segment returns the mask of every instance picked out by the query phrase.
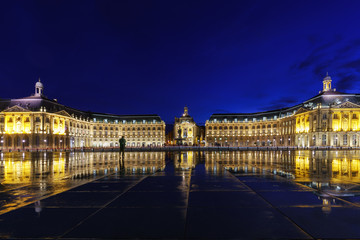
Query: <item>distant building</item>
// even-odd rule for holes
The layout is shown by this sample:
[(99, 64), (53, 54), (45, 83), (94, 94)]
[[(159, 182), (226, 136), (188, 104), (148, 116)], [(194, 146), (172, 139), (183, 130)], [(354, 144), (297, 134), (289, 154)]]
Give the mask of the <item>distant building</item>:
[(188, 108), (186, 107), (185, 106), (183, 115), (179, 118), (175, 118), (174, 129), (174, 143), (177, 145), (189, 145), (187, 146), (197, 145), (201, 144), (203, 139), (204, 135), (205, 134), (201, 135), (201, 131), (200, 127), (196, 124), (194, 120), (188, 113)]
[(125, 136), (128, 146), (132, 147), (153, 146), (162, 146), (165, 142), (165, 124), (158, 115), (118, 115), (88, 112), (82, 111), (65, 106), (44, 96), (44, 85), (39, 80), (35, 85), (35, 95), (18, 99), (0, 100), (0, 149), (4, 150), (25, 149), (36, 149), (47, 148), (58, 149), (71, 148), (94, 147), (117, 147), (120, 136)]
[(359, 147), (360, 127), (360, 94), (352, 94), (342, 93), (337, 91), (331, 87), (331, 77), (327, 75), (323, 80), (323, 90), (317, 95), (302, 103), (292, 107), (264, 112), (250, 113), (222, 114), (214, 114), (206, 122), (206, 140), (207, 146), (233, 146), (238, 147), (271, 146), (296, 146), (300, 147), (331, 146)]
[(166, 141), (165, 139), (165, 144), (168, 146), (174, 145), (175, 144), (174, 135), (174, 124), (166, 124), (165, 137)]

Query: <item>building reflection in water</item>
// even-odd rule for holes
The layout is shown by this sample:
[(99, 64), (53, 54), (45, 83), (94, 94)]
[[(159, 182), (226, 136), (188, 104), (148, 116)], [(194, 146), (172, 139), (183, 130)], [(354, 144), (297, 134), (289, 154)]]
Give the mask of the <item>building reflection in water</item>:
[[(360, 177), (359, 173), (360, 157), (360, 151), (236, 151), (208, 152), (195, 151), (170, 153), (166, 155), (173, 160), (175, 170), (182, 174), (184, 179), (184, 188), (190, 184), (190, 172), (199, 164), (205, 164), (205, 170), (207, 174), (220, 176), (227, 170), (240, 174), (246, 174), (265, 175), (274, 174), (313, 188), (316, 195), (323, 200), (323, 211), (330, 211), (333, 204), (337, 197), (360, 195)], [(57, 153), (17, 153), (0, 153), (0, 191), (3, 197), (0, 206), (0, 212), (5, 209), (15, 208), (37, 200), (38, 198), (64, 191), (76, 186), (113, 173), (128, 175), (148, 175), (165, 169), (165, 152), (126, 152), (123, 165), (120, 169), (119, 153), (115, 152)]]
[[(64, 153), (24, 153), (15, 152), (11, 153), (0, 153), (0, 192), (2, 196), (0, 204), (0, 214), (22, 206), (39, 198), (62, 192), (74, 187), (96, 179), (113, 173), (134, 175), (139, 174), (143, 175), (152, 174), (165, 168), (165, 153), (159, 152), (126, 152), (124, 158), (124, 168), (119, 168), (119, 153), (115, 152), (98, 152), (94, 153), (90, 152)], [(41, 211), (41, 204), (39, 203), (38, 211)]]
[[(119, 154), (112, 152), (102, 152), (100, 153), (12, 153), (1, 153), (0, 166), (0, 180), (2, 184), (25, 184), (37, 182), (52, 183), (61, 182), (70, 179), (90, 179), (94, 177), (108, 174), (119, 171)], [(127, 152), (124, 157), (125, 169), (126, 173), (142, 173), (149, 174), (164, 169), (165, 165), (165, 153), (161, 152)]]
[(258, 174), (264, 172), (269, 172), (289, 178), (299, 182), (312, 182), (316, 188), (321, 188), (328, 185), (333, 182), (346, 181), (353, 183), (360, 183), (359, 167), (360, 163), (360, 151), (243, 151), (241, 152), (230, 151), (226, 152), (210, 152), (205, 155), (205, 160), (206, 168), (216, 173), (215, 169), (223, 168), (240, 173), (254, 173)]
[(177, 152), (173, 154), (175, 168), (178, 170), (189, 170), (195, 168), (195, 167), (204, 157), (205, 153), (200, 151), (187, 151), (185, 152)]
[(205, 160), (206, 168), (209, 170), (213, 169), (213, 173), (219, 172), (219, 169), (227, 169), (237, 173), (263, 175), (274, 174), (305, 185), (314, 189), (314, 193), (322, 200), (324, 212), (331, 212), (331, 205), (336, 203), (336, 197), (343, 197), (360, 195), (360, 177), (359, 173), (360, 157), (360, 151), (354, 150), (352, 151), (255, 151), (233, 152), (213, 152), (206, 154)]

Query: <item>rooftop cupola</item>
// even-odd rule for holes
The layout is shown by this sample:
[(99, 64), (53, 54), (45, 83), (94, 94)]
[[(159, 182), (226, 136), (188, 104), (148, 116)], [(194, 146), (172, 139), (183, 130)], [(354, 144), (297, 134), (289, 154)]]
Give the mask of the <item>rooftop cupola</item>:
[(330, 91), (332, 91), (331, 86), (331, 82), (332, 82), (331, 78), (328, 74), (327, 72), (325, 79), (324, 77), (323, 82), (323, 92)]
[(35, 96), (42, 96), (43, 94), (43, 87), (44, 89), (42, 82), (41, 84), (40, 78), (39, 78), (35, 85)]
[(188, 111), (188, 109), (185, 105), (184, 110), (183, 116), (189, 116)]

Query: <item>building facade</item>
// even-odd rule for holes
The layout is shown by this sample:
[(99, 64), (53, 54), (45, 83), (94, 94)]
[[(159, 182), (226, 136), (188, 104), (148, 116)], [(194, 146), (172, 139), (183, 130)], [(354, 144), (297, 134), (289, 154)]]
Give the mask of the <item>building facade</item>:
[(278, 110), (246, 114), (245, 113), (235, 114), (214, 114), (206, 122), (206, 146), (258, 147), (263, 146), (287, 146), (310, 147), (327, 146), (350, 147), (359, 147), (360, 133), (360, 94), (350, 94), (338, 92), (330, 86), (332, 81), (330, 76), (326, 76), (323, 80), (323, 90), (319, 94), (308, 100), (295, 106)]
[(17, 99), (0, 100), (0, 147), (2, 150), (33, 149), (66, 149), (90, 147), (118, 147), (118, 139), (122, 136), (126, 137), (128, 147), (161, 146), (165, 143), (165, 124), (158, 115), (117, 115), (87, 112), (82, 111), (68, 107), (58, 103), (56, 99), (52, 100), (45, 97), (43, 93), (44, 87), (40, 80), (35, 84), (35, 94), (29, 97)]
[(173, 131), (174, 141), (176, 145), (188, 145), (186, 146), (200, 145), (202, 142), (204, 138), (204, 131), (201, 131), (201, 129), (196, 123), (193, 118), (189, 115), (187, 107), (184, 107), (184, 112), (180, 118), (175, 118), (174, 128)]

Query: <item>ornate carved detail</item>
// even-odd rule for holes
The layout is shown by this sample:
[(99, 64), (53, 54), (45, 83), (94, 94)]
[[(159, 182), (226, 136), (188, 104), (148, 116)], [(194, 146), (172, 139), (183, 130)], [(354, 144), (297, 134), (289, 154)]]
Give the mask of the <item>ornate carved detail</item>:
[(61, 116), (71, 117), (71, 115), (67, 112), (64, 110), (62, 110), (57, 112), (54, 114), (63, 115)]
[(347, 101), (345, 102), (344, 102), (338, 105), (334, 106), (334, 108), (360, 108), (360, 105), (356, 104), (352, 102)]
[(9, 108), (4, 110), (3, 112), (32, 112), (29, 110), (24, 108), (17, 105), (16, 105), (14, 106), (13, 106)]
[(310, 111), (309, 110), (309, 109), (301, 107), (296, 111), (295, 115), (298, 114), (302, 113)]

